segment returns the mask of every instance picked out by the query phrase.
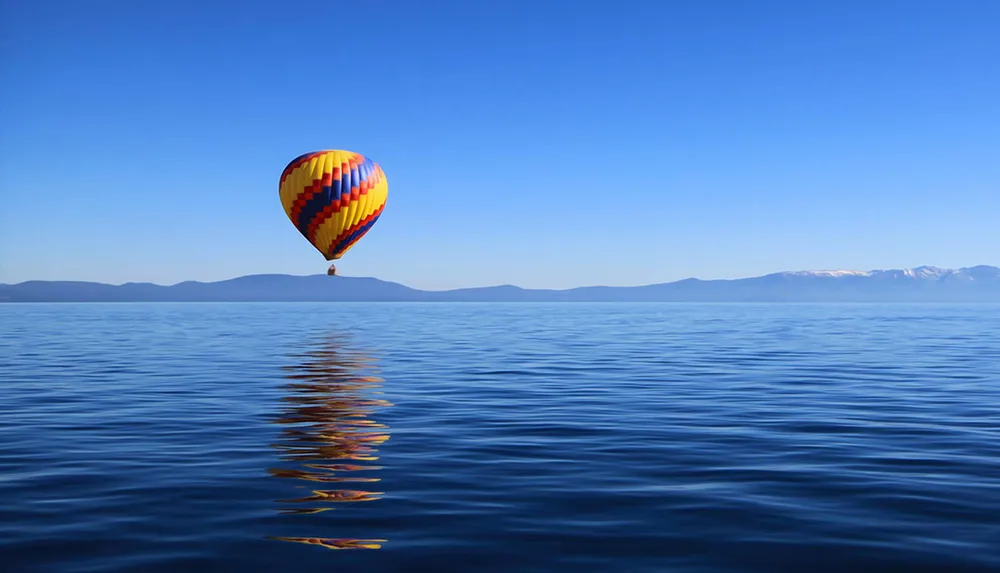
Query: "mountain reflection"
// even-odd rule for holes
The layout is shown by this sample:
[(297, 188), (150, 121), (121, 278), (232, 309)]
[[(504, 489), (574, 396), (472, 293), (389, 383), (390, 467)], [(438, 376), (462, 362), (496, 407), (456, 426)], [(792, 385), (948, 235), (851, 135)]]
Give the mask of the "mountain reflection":
[[(283, 426), (281, 440), (273, 446), (281, 451), (280, 459), (292, 466), (268, 469), (272, 476), (312, 483), (300, 485), (303, 495), (277, 501), (287, 505), (280, 513), (304, 515), (321, 513), (343, 505), (377, 500), (385, 492), (368, 490), (381, 479), (370, 474), (381, 467), (367, 463), (378, 459), (377, 446), (389, 439), (388, 428), (369, 417), (379, 408), (392, 405), (377, 397), (382, 379), (378, 377), (376, 360), (350, 348), (340, 337), (330, 336), (317, 349), (296, 356), (294, 363), (286, 367), (287, 390), (281, 415), (274, 422)], [(386, 540), (312, 537), (270, 537), (278, 540), (318, 545), (333, 549), (379, 549)]]

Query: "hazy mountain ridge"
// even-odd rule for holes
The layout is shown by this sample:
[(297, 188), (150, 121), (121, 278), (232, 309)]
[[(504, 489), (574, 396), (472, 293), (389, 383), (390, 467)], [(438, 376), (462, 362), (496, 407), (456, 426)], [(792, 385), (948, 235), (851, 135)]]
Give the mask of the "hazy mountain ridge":
[(0, 301), (11, 302), (258, 302), (334, 301), (522, 302), (1000, 302), (1000, 267), (981, 265), (956, 269), (945, 269), (928, 266), (905, 269), (861, 271), (789, 271), (742, 279), (706, 280), (690, 278), (674, 282), (631, 287), (587, 286), (563, 290), (525, 289), (511, 285), (467, 288), (442, 291), (427, 291), (373, 278), (283, 275), (279, 274), (250, 275), (214, 282), (187, 281), (168, 286), (149, 283), (127, 283), (120, 285), (74, 281), (29, 281), (11, 285), (0, 283)]

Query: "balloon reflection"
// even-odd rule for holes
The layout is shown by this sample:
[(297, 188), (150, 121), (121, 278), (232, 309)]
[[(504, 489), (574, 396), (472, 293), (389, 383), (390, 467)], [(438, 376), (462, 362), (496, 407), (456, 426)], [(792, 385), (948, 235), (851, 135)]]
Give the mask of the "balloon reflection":
[[(351, 349), (338, 337), (330, 337), (316, 350), (297, 356), (296, 362), (286, 368), (288, 395), (282, 399), (287, 404), (275, 422), (283, 426), (281, 441), (273, 446), (282, 451), (280, 458), (292, 466), (268, 470), (272, 476), (316, 483), (297, 487), (309, 489), (308, 494), (277, 501), (289, 505), (280, 513), (306, 515), (329, 511), (339, 504), (353, 504), (378, 500), (385, 492), (371, 491), (361, 484), (379, 482), (380, 478), (361, 474), (381, 469), (380, 466), (363, 463), (378, 460), (377, 446), (389, 439), (388, 428), (369, 417), (379, 408), (391, 406), (387, 401), (376, 397), (382, 378), (378, 377), (375, 360)], [(308, 537), (270, 537), (277, 540), (316, 545), (332, 549), (379, 549), (385, 540)], [(334, 484), (353, 484), (339, 487)]]

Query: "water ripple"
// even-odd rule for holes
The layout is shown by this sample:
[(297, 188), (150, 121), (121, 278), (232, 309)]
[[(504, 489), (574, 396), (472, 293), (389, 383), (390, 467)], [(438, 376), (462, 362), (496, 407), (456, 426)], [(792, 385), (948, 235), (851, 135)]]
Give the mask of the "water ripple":
[(0, 397), (6, 407), (0, 419), (0, 564), (13, 572), (298, 571), (975, 571), (1000, 571), (1000, 307), (951, 305), (293, 304), (0, 304)]

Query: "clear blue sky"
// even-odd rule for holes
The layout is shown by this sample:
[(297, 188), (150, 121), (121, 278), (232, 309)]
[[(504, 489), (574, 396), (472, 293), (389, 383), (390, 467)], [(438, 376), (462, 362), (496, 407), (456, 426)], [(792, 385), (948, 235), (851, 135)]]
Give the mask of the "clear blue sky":
[(802, 269), (1000, 264), (1000, 2), (993, 0), (722, 1), (427, 1), (279, 2), (2, 0), (2, 98), (0, 109), (0, 283), (39, 279), (176, 282), (189, 279), (214, 280), (254, 273), (322, 274), (328, 265), (288, 222), (277, 196), (277, 180), (287, 161), (304, 152), (338, 147), (367, 154), (383, 166), (389, 182), (389, 203), (378, 225), (337, 264), (344, 275), (373, 276), (427, 289), (511, 283), (527, 287), (645, 284), (689, 277), (726, 278)]

